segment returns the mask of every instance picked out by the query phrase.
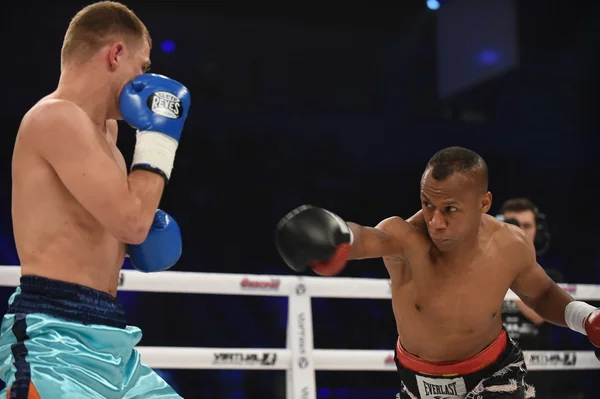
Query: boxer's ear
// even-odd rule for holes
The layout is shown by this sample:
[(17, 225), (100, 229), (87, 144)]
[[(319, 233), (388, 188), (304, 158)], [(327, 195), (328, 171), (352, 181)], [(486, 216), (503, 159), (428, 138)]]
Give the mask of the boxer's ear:
[(123, 60), (125, 56), (125, 46), (123, 42), (119, 41), (120, 42), (115, 42), (110, 46), (108, 54), (108, 58), (109, 64), (111, 71), (116, 70)]
[(486, 214), (489, 210), (491, 208), (492, 202), (492, 195), (489, 191), (482, 195), (480, 202), (481, 214)]

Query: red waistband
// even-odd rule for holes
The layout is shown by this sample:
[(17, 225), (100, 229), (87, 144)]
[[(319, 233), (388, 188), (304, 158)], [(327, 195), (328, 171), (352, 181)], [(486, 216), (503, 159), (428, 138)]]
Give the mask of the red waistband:
[(465, 360), (457, 362), (429, 362), (419, 358), (405, 351), (400, 344), (399, 338), (396, 347), (396, 352), (399, 363), (404, 367), (410, 370), (424, 374), (449, 376), (454, 375), (466, 375), (480, 370), (490, 365), (496, 361), (505, 350), (507, 345), (507, 333), (503, 329), (499, 336), (487, 347), (478, 354)]

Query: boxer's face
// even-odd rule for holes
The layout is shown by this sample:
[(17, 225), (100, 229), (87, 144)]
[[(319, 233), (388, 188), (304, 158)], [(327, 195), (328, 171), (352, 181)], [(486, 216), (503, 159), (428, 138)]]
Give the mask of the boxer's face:
[(150, 67), (150, 46), (147, 40), (141, 39), (118, 42), (113, 44), (110, 51), (110, 58), (112, 63), (116, 96), (117, 110), (119, 97), (123, 87), (137, 76), (148, 71)]
[(421, 187), (421, 198), (423, 214), (427, 225), (429, 234), (434, 244), (442, 251), (450, 251), (462, 242), (471, 234), (477, 231), (481, 222), (481, 215), (487, 212), (491, 204), (491, 194), (482, 192), (479, 185), (468, 175), (458, 174), (452, 175), (443, 181), (436, 180), (426, 171), (423, 177)]
[(128, 82), (134, 79), (135, 77), (148, 71), (150, 67), (150, 47), (147, 41), (141, 38), (140, 40), (132, 41), (127, 48), (128, 51), (126, 59), (124, 61), (121, 73), (121, 88)]
[(132, 80), (136, 76), (140, 74), (148, 72), (151, 64), (150, 59), (150, 46), (146, 39), (141, 39), (138, 44), (133, 50), (131, 54), (130, 60), (130, 68), (129, 72), (128, 81)]
[(536, 230), (536, 224), (535, 215), (533, 211), (529, 210), (523, 211), (508, 211), (503, 214), (505, 219), (516, 219), (519, 223), (521, 228), (533, 242), (535, 240)]

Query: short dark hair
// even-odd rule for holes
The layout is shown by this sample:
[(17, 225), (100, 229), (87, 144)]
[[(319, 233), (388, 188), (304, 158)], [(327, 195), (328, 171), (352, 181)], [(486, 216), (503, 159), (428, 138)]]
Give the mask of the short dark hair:
[(537, 208), (532, 201), (527, 198), (512, 198), (505, 201), (502, 205), (500, 209), (500, 213), (503, 214), (510, 211), (515, 212), (531, 211), (535, 213), (537, 212)]
[(479, 178), (484, 192), (488, 190), (488, 170), (487, 165), (483, 158), (475, 152), (466, 148), (455, 146), (451, 146), (443, 149), (437, 152), (428, 162), (425, 170), (431, 170), (431, 176), (436, 180), (443, 181), (454, 174), (461, 173), (472, 174)]

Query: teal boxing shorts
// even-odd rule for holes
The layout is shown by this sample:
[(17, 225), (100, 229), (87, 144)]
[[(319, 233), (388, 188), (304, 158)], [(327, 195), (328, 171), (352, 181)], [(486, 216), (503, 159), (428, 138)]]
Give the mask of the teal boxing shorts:
[(142, 363), (138, 352), (134, 347), (141, 341), (142, 333), (139, 328), (126, 325), (124, 310), (116, 299), (108, 294), (75, 284), (34, 276), (22, 276), (18, 287), (9, 300), (9, 307), (0, 327), (0, 378), (6, 383), (6, 387), (0, 394), (0, 399), (69, 399), (80, 398), (167, 399), (182, 398), (163, 379), (150, 368)]

